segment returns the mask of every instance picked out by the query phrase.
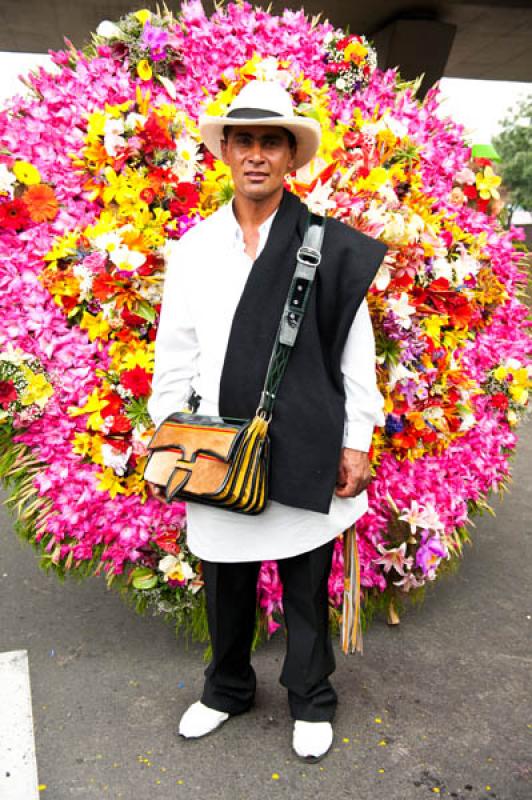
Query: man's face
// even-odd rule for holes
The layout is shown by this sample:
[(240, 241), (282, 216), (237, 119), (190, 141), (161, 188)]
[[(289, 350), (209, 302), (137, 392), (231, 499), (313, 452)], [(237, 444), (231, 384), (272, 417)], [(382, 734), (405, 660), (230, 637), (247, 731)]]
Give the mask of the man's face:
[(284, 176), (294, 168), (295, 150), (290, 144), (287, 132), (279, 127), (271, 126), (238, 125), (228, 129), (227, 141), (222, 140), (222, 154), (224, 162), (230, 167), (236, 191), (251, 200), (261, 200), (267, 198), (282, 188)]

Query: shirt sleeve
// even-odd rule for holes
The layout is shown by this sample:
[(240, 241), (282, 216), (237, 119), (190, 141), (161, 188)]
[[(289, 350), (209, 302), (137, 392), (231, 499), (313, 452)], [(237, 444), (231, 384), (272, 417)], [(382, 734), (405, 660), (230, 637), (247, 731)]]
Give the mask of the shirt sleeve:
[(190, 393), (192, 383), (198, 372), (199, 344), (187, 301), (182, 272), (186, 265), (186, 249), (179, 240), (167, 249), (166, 267), (159, 323), (155, 340), (154, 371), (150, 396), (147, 405), (149, 414), (157, 427), (168, 414), (182, 409)]
[(377, 385), (375, 339), (367, 301), (364, 299), (355, 316), (344, 347), (341, 362), (346, 399), (345, 406), (345, 421), (343, 446), (367, 452), (369, 451), (375, 425), (384, 426), (384, 399)]

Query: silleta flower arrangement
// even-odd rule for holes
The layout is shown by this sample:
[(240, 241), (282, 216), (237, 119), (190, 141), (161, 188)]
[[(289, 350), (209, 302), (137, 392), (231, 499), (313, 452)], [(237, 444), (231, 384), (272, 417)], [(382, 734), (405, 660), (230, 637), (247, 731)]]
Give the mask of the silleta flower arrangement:
[[(324, 134), (314, 162), (287, 177), (286, 185), (310, 206), (386, 242), (389, 249), (368, 296), (376, 336), (379, 385), (385, 399), (386, 425), (375, 431), (371, 450), (374, 478), (369, 489), (370, 510), (357, 525), (365, 622), (377, 608), (386, 608), (392, 622), (408, 597), (421, 598), (427, 585), (457, 564), (469, 537), (467, 524), (488, 505), (489, 492), (506, 488), (517, 425), (528, 407), (532, 350), (526, 306), (519, 299), (524, 289), (522, 229), (500, 225), (499, 178), (490, 159), (474, 159), (462, 127), (440, 114), (437, 84), (420, 103), (413, 84), (400, 80), (396, 70), (380, 71), (370, 42), (286, 9), (279, 17), (243, 2), (217, 9), (209, 19), (197, 0), (183, 4), (179, 14), (141, 10), (101, 24), (83, 51), (72, 46), (51, 54), (58, 76), (41, 68), (24, 79), (32, 95), (14, 97), (0, 114), (0, 350), (0, 412), (10, 423), (0, 425), (0, 473), (8, 488), (10, 504), (20, 510), (16, 529), (40, 551), (42, 565), (61, 573), (102, 574), (141, 610), (150, 607), (199, 635), (205, 628), (201, 565), (186, 549), (186, 505), (163, 505), (148, 496), (142, 477), (153, 426), (147, 410), (166, 259), (172, 241), (231, 198), (233, 190), (227, 167), (204, 150), (196, 126), (200, 112), (221, 113), (246, 81), (276, 78), (291, 92), (296, 113), (318, 118)], [(274, 562), (262, 566), (257, 592), (265, 631), (277, 628), (282, 589)], [(343, 594), (342, 542), (338, 541), (329, 585), (331, 608), (338, 614)]]

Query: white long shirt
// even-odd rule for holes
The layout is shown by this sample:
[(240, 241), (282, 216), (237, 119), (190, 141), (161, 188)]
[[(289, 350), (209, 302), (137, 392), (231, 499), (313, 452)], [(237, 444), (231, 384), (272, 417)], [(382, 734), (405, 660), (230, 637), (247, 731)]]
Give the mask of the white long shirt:
[[(197, 414), (218, 415), (219, 384), (233, 317), (253, 262), (245, 252), (242, 232), (230, 202), (187, 232), (180, 240), (169, 244), (160, 320), (156, 338), (154, 372), (148, 410), (156, 426), (171, 413), (183, 409), (193, 386), (202, 399)], [(196, 503), (187, 503), (187, 544), (192, 553), (204, 560), (227, 562), (272, 560), (289, 557), (311, 550), (334, 538), (359, 518), (369, 507), (365, 490), (356, 497), (344, 498), (333, 495), (328, 514), (292, 507), (269, 500), (264, 511), (257, 515), (247, 515)], [(384, 424), (382, 396), (377, 387), (375, 369), (375, 342), (367, 304), (365, 299), (356, 313), (344, 347), (341, 363), (346, 397), (343, 446), (368, 452), (375, 426)], [(260, 226), (256, 258), (265, 246), (275, 213)]]

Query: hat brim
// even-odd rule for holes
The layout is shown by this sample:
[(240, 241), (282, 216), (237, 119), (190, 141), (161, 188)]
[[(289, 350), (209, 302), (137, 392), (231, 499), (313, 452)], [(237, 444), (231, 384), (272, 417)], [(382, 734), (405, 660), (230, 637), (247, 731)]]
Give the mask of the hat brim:
[(292, 118), (273, 116), (255, 118), (251, 119), (230, 117), (221, 117), (204, 114), (199, 119), (198, 125), (200, 134), (206, 146), (216, 158), (222, 159), (221, 144), (223, 137), (223, 127), (228, 126), (273, 126), (285, 128), (293, 133), (297, 142), (294, 170), (298, 169), (308, 163), (315, 155), (319, 148), (321, 136), (321, 128), (318, 121), (310, 118), (298, 116)]

